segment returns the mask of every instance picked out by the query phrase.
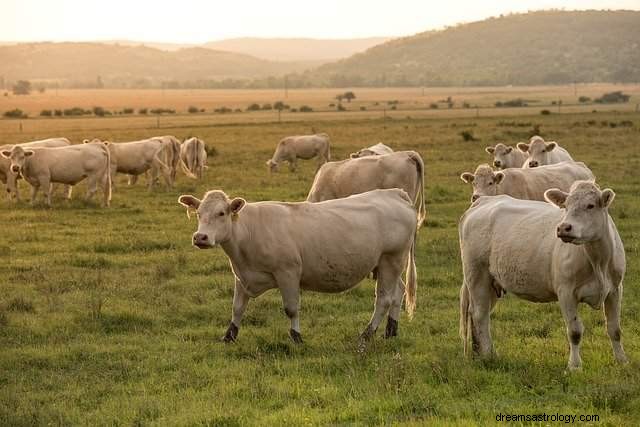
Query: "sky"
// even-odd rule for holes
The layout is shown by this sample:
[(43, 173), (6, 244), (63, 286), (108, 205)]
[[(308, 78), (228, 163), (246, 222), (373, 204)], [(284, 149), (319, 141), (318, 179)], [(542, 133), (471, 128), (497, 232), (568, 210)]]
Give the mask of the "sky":
[(572, 10), (579, 9), (627, 9), (640, 10), (640, 0), (448, 0), (444, 1), (420, 0), (254, 0), (181, 0), (177, 1), (137, 0), (0, 0), (0, 41), (90, 41), (125, 39), (129, 40), (183, 43), (198, 43), (236, 37), (278, 37), (355, 38), (375, 36), (403, 36), (465, 22), (469, 22), (508, 13), (552, 8)]

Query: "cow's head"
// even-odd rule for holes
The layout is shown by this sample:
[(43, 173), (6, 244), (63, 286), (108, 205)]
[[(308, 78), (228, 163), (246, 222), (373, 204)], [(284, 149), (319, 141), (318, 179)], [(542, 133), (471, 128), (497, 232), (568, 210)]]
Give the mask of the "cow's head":
[(270, 173), (277, 172), (278, 168), (278, 163), (272, 159), (271, 159), (267, 161), (266, 164), (269, 168)]
[(556, 229), (557, 237), (566, 243), (582, 244), (600, 239), (608, 226), (608, 209), (616, 194), (610, 189), (601, 190), (594, 181), (576, 181), (572, 186), (568, 194), (558, 189), (548, 189), (544, 195), (547, 201), (565, 210), (565, 214)]
[(363, 149), (362, 149), (357, 152), (353, 153), (351, 153), (350, 158), (355, 159), (353, 158), (358, 158), (362, 157), (378, 155), (375, 152), (367, 148)]
[(499, 142), (495, 147), (486, 147), (485, 150), (488, 153), (494, 156), (493, 164), (496, 168), (501, 169), (505, 168), (509, 164), (507, 156), (513, 152), (513, 147), (507, 146)]
[(528, 156), (524, 163), (524, 168), (532, 168), (550, 164), (548, 157), (548, 153), (554, 150), (557, 146), (557, 142), (545, 142), (540, 136), (533, 136), (531, 139), (529, 144), (523, 143), (518, 143), (517, 146), (521, 151), (527, 153)]
[(24, 165), (28, 158), (34, 154), (33, 150), (26, 149), (26, 150), (19, 146), (15, 146), (10, 150), (4, 150), (0, 152), (0, 155), (5, 158), (10, 160), (9, 173), (16, 175), (21, 174)]
[(497, 187), (503, 180), (505, 176), (503, 172), (494, 172), (489, 165), (481, 165), (476, 168), (475, 174), (468, 172), (463, 173), (460, 177), (463, 181), (472, 185), (473, 189), (473, 193), (471, 199), (472, 203), (482, 196), (493, 196), (497, 194)]
[(187, 208), (187, 213), (194, 211), (197, 213), (198, 221), (198, 228), (197, 232), (193, 234), (192, 241), (193, 245), (201, 249), (208, 249), (218, 244), (227, 242), (231, 238), (233, 221), (235, 221), (239, 213), (246, 204), (245, 200), (241, 198), (237, 198), (230, 200), (224, 192), (217, 190), (206, 192), (204, 199), (202, 200), (190, 195), (183, 195), (179, 197), (178, 202), (182, 205)]

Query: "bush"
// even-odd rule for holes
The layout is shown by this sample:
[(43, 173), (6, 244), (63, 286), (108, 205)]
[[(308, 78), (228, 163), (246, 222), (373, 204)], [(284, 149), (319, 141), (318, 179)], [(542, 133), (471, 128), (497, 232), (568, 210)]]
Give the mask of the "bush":
[(598, 98), (595, 99), (594, 102), (599, 103), (625, 103), (629, 101), (630, 95), (625, 94), (620, 91), (615, 91), (613, 92), (607, 93)]
[(550, 110), (544, 109), (540, 111), (540, 114), (543, 115), (549, 115), (552, 113), (549, 111)]
[(4, 116), (8, 118), (27, 118), (29, 114), (27, 114), (20, 109), (16, 108), (16, 109), (4, 112)]
[(134, 113), (134, 109), (132, 108), (124, 108), (123, 110), (123, 114), (132, 114)]
[(329, 104), (328, 105), (328, 106), (333, 108), (334, 107), (337, 105), (335, 103), (331, 103)]
[(59, 109), (55, 109), (57, 110), (54, 110), (54, 115), (57, 117), (59, 117), (63, 115), (63, 111)]
[(259, 111), (261, 109), (259, 104), (255, 103), (253, 103), (247, 107), (247, 111)]
[(360, 110), (362, 111), (366, 111), (367, 110), (366, 106), (360, 106)]
[(195, 114), (193, 113), (197, 113), (201, 110), (197, 107), (193, 106), (189, 106), (188, 109), (188, 113)]
[(337, 111), (346, 111), (346, 109), (342, 104), (338, 104), (337, 107)]
[(461, 131), (460, 134), (465, 142), (473, 141), (477, 141), (480, 139), (475, 138), (473, 134), (473, 131)]
[(302, 112), (312, 112), (313, 110), (312, 108), (306, 105), (304, 105), (300, 107), (299, 111)]
[(93, 113), (95, 116), (104, 117), (105, 115), (105, 111), (103, 107), (95, 106), (97, 107), (93, 107)]
[(471, 107), (469, 103), (468, 102), (464, 102), (463, 104), (463, 108), (469, 108)]
[(267, 103), (262, 106), (262, 110), (272, 110), (273, 108), (271, 104)]
[(291, 108), (286, 104), (281, 101), (278, 101), (273, 104), (273, 108), (280, 111), (283, 110)]
[(233, 111), (236, 113), (241, 113), (242, 111), (242, 109), (238, 108), (237, 108)]
[(291, 108), (290, 111), (294, 113), (298, 111), (296, 108)]
[(591, 101), (591, 98), (586, 96), (580, 96), (578, 99), (579, 102), (582, 103), (586, 103)]
[(429, 106), (430, 109), (438, 109), (439, 107), (437, 103), (431, 103)]
[(233, 110), (227, 107), (223, 106), (219, 108), (214, 110), (215, 113), (218, 113), (223, 114), (232, 112)]
[(218, 152), (216, 148), (212, 146), (205, 145), (205, 150), (207, 154), (208, 157), (214, 157), (218, 155)]
[(51, 117), (53, 113), (52, 110), (43, 110), (40, 112), (40, 116), (45, 117)]
[(145, 115), (148, 113), (148, 109), (146, 108), (142, 108), (138, 110), (138, 114)]
[(150, 109), (150, 113), (155, 114), (175, 114), (175, 109), (160, 108)]
[[(84, 108), (78, 107), (72, 107), (74, 108), (64, 109), (62, 113), (66, 116), (81, 116), (87, 114), (91, 114), (91, 111), (87, 110), (82, 109)], [(101, 107), (96, 107), (99, 108)]]
[(397, 110), (397, 105), (392, 105), (390, 109), (393, 110)]
[(497, 107), (526, 107), (528, 104), (522, 99), (518, 98), (511, 100), (502, 102), (500, 101), (496, 102), (495, 105)]

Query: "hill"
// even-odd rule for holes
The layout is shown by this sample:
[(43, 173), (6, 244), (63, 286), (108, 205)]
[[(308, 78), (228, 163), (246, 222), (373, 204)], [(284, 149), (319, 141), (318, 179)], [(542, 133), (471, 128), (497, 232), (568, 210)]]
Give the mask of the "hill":
[(378, 37), (350, 39), (323, 39), (301, 38), (238, 38), (228, 39), (206, 43), (203, 47), (246, 54), (267, 60), (284, 61), (322, 61), (335, 60), (348, 57), (389, 40), (390, 38)]
[(529, 85), (580, 82), (640, 82), (640, 12), (628, 11), (542, 11), (504, 16), (393, 40), (346, 59), (322, 66), (304, 75), (304, 80), (323, 86), (421, 86), (478, 85)]

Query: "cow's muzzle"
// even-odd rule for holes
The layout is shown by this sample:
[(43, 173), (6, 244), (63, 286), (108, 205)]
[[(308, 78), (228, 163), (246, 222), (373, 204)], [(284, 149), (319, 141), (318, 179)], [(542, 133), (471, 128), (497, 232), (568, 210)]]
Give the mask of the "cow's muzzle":
[(557, 237), (561, 239), (565, 243), (576, 243), (577, 238), (571, 234), (573, 229), (571, 224), (563, 223), (558, 226), (556, 231)]
[(476, 194), (473, 194), (471, 197), (471, 201), (472, 203), (476, 201), (480, 198), (480, 195)]
[(497, 160), (494, 161), (494, 166), (498, 168), (501, 168), (501, 162)]
[(537, 161), (530, 161), (529, 163), (529, 167), (532, 168), (538, 167), (539, 166), (539, 162)]
[(16, 165), (15, 165), (11, 167), (12, 172), (16, 173), (16, 174), (20, 172), (20, 167)]
[(194, 233), (192, 240), (193, 245), (201, 249), (208, 249), (214, 246), (215, 243), (208, 238), (207, 234), (201, 233)]

